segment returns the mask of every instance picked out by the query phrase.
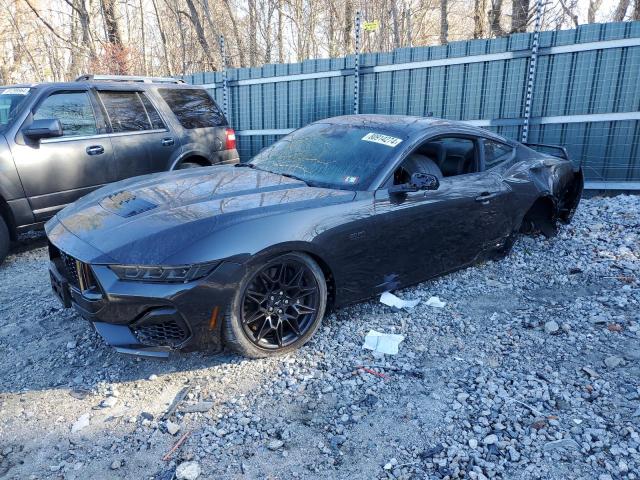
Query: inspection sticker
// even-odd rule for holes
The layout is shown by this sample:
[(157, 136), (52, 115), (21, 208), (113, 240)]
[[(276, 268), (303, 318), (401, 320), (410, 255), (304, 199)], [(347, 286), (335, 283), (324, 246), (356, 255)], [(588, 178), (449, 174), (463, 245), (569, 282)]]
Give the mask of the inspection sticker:
[(8, 88), (1, 91), (0, 90), (0, 95), (27, 95), (30, 89), (25, 87), (15, 87), (13, 88)]
[(391, 147), (395, 147), (402, 142), (402, 139), (396, 137), (370, 132), (365, 135), (361, 140), (366, 141), (377, 143)]

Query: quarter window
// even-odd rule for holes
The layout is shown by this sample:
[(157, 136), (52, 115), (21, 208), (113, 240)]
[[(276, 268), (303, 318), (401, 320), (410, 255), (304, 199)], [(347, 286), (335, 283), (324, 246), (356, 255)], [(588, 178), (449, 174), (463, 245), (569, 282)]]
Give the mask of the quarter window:
[(110, 120), (113, 132), (118, 133), (162, 129), (166, 128), (160, 116), (149, 100), (145, 95), (138, 92), (100, 91), (99, 95)]
[(34, 114), (34, 120), (47, 119), (58, 119), (62, 125), (64, 137), (85, 136), (98, 134), (94, 112), (87, 92), (67, 92), (52, 94), (42, 102)]
[(491, 168), (510, 158), (513, 149), (511, 146), (498, 142), (490, 140), (484, 140), (485, 169)]
[(201, 89), (184, 89), (158, 89), (159, 93), (168, 105), (184, 128), (189, 129), (213, 127), (221, 126), (226, 124), (224, 116), (219, 108), (206, 91)]

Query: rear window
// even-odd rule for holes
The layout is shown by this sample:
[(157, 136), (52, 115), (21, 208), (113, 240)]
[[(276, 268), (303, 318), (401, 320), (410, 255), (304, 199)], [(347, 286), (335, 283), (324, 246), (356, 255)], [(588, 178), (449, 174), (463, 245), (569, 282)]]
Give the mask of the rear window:
[(165, 127), (160, 116), (147, 97), (143, 94), (139, 92), (100, 91), (99, 94), (110, 120), (112, 128), (114, 133), (164, 129)]
[(184, 128), (189, 129), (216, 127), (226, 125), (226, 121), (222, 112), (206, 91), (201, 89), (158, 89), (159, 93), (168, 105)]

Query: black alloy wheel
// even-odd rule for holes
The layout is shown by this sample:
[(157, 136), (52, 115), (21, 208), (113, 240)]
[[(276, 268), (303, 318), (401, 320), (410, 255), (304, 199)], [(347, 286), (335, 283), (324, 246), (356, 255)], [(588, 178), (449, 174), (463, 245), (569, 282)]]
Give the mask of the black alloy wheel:
[(300, 347), (315, 333), (321, 322), (326, 306), (327, 289), (325, 279), (322, 271), (315, 261), (305, 254), (293, 252), (275, 258), (250, 268), (227, 315), (223, 332), (224, 338), (227, 345), (243, 355), (255, 358), (282, 354)]
[(320, 291), (317, 282), (312, 272), (303, 263), (288, 259), (281, 262), (269, 265), (257, 273), (245, 291), (242, 312), (242, 322), (245, 333), (252, 342), (260, 347), (268, 349), (277, 349), (289, 346), (304, 335), (313, 324), (318, 312)]

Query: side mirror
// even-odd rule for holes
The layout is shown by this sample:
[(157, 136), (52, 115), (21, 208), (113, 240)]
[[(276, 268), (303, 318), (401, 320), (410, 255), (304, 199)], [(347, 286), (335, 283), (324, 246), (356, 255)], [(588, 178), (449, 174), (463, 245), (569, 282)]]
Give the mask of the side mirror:
[(59, 119), (39, 119), (33, 121), (30, 126), (26, 128), (23, 132), (25, 136), (33, 140), (39, 140), (49, 138), (61, 137), (63, 134), (63, 129)]
[(417, 172), (413, 174), (409, 183), (392, 186), (388, 189), (389, 193), (402, 193), (422, 191), (432, 190), (436, 190), (440, 187), (439, 179), (435, 175)]

